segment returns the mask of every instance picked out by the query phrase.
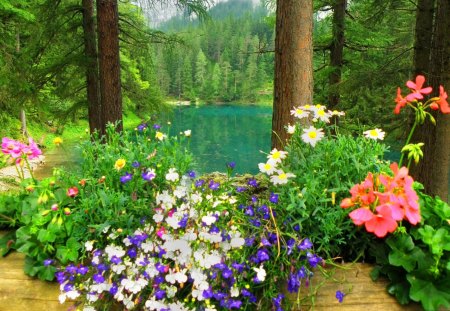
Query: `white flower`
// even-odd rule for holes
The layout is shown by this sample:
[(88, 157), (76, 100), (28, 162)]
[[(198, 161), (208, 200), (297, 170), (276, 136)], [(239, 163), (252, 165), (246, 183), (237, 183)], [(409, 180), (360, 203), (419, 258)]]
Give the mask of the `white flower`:
[(275, 185), (280, 184), (285, 184), (288, 182), (288, 178), (295, 177), (295, 175), (291, 173), (285, 173), (285, 172), (281, 170), (277, 170), (277, 174), (273, 175), (270, 177), (270, 181)]
[(280, 163), (282, 159), (283, 159), (286, 157), (288, 153), (285, 151), (280, 151), (275, 148), (270, 152), (270, 153), (268, 156), (269, 161), (271, 161), (274, 163)]
[(96, 309), (95, 308), (91, 306), (85, 306), (87, 305), (83, 306), (83, 311), (96, 311)]
[(257, 274), (256, 276), (259, 281), (262, 282), (264, 281), (266, 276), (266, 272), (263, 267), (263, 265), (261, 265), (260, 268), (253, 267), (253, 269)]
[(314, 119), (318, 119), (326, 123), (329, 123), (330, 121), (331, 114), (328, 112), (326, 112), (324, 108), (320, 108), (320, 109), (315, 110), (314, 115)]
[(383, 140), (385, 136), (385, 132), (380, 129), (376, 128), (375, 129), (369, 130), (363, 132), (365, 136), (366, 137), (375, 140)]
[(302, 130), (304, 131), (304, 132), (301, 137), (304, 142), (309, 144), (314, 147), (317, 142), (321, 140), (324, 136), (324, 134), (322, 129), (317, 129), (313, 126), (311, 126), (307, 129)]
[(162, 213), (158, 212), (153, 215), (153, 220), (156, 222), (154, 223), (159, 223), (163, 221), (164, 219), (164, 215)]
[(230, 292), (230, 296), (233, 297), (238, 297), (239, 295), (239, 290), (238, 288), (234, 286), (234, 287), (231, 288)]
[(90, 241), (85, 242), (85, 247), (86, 251), (92, 251), (93, 249), (94, 240), (93, 242), (92, 240)]
[(333, 116), (345, 116), (345, 112), (341, 111), (333, 110), (332, 113)]
[(211, 213), (208, 213), (208, 215), (202, 217), (202, 222), (203, 222), (208, 226), (209, 226), (217, 221), (217, 220), (216, 216)]
[(121, 247), (113, 245), (109, 245), (105, 248), (105, 252), (108, 256), (108, 258), (110, 261), (113, 256), (119, 257), (119, 258), (124, 256), (125, 254), (125, 250)]
[(295, 107), (294, 109), (290, 111), (293, 116), (300, 119), (308, 117), (309, 113), (307, 110), (302, 109), (302, 107)]
[(296, 129), (296, 127), (297, 126), (293, 125), (288, 124), (287, 129), (286, 129), (288, 134), (294, 134)]
[(166, 180), (174, 182), (178, 180), (179, 180), (179, 174), (177, 173), (175, 168), (170, 168), (168, 173), (165, 176)]
[(180, 199), (186, 196), (187, 192), (187, 188), (183, 186), (177, 186), (175, 190), (173, 192), (174, 196)]
[(159, 301), (156, 301), (154, 297), (152, 297), (152, 299), (146, 301), (144, 306), (150, 310), (156, 310), (158, 311), (162, 309), (167, 309), (167, 305), (166, 305)]
[(271, 175), (273, 174), (276, 168), (276, 162), (272, 161), (274, 160), (270, 160), (266, 162), (268, 163), (260, 163), (258, 164), (259, 170), (263, 173), (267, 173), (265, 174)]
[(238, 248), (244, 245), (245, 243), (245, 239), (241, 237), (241, 233), (239, 232), (235, 232), (237, 233), (233, 233), (231, 236), (230, 244), (232, 248)]
[(190, 137), (191, 135), (191, 130), (186, 130), (185, 129), (184, 134), (186, 137)]
[(161, 141), (165, 139), (167, 136), (168, 135), (166, 135), (161, 132), (157, 131), (155, 137), (157, 139)]

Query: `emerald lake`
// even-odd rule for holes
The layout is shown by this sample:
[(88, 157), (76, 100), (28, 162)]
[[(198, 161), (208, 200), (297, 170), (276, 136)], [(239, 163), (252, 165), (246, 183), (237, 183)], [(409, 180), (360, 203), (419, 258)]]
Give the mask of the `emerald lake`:
[(258, 173), (258, 163), (265, 161), (266, 155), (270, 150), (270, 145), (272, 114), (272, 107), (265, 106), (224, 104), (216, 105), (199, 105), (179, 106), (175, 107), (173, 113), (168, 117), (172, 123), (170, 131), (171, 136), (190, 129), (192, 132), (189, 144), (189, 149), (194, 156), (196, 171), (202, 173), (218, 171), (225, 172), (227, 163), (232, 161), (236, 163), (235, 173)]

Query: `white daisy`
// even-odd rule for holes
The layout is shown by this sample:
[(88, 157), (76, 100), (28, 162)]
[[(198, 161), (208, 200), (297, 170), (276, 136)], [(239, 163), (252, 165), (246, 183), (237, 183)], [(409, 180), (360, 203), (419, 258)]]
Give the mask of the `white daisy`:
[(324, 134), (322, 129), (317, 129), (313, 126), (311, 126), (307, 129), (302, 130), (304, 131), (304, 132), (301, 137), (304, 142), (307, 143), (311, 144), (314, 147), (316, 143), (324, 137)]
[(274, 185), (281, 184), (285, 184), (288, 182), (288, 178), (295, 177), (295, 175), (291, 173), (286, 173), (281, 170), (277, 170), (276, 174), (272, 175), (270, 179), (270, 180)]
[(331, 113), (328, 112), (323, 109), (316, 109), (314, 113), (314, 119), (317, 119), (322, 121), (326, 123), (329, 123), (330, 121)]
[(363, 132), (365, 136), (366, 137), (375, 140), (383, 140), (385, 135), (385, 132), (380, 129), (376, 128), (375, 129), (369, 130)]
[(269, 175), (272, 175), (276, 169), (276, 164), (274, 161), (270, 160), (266, 163), (260, 163), (258, 164), (259, 170), (263, 173), (265, 173)]
[(305, 118), (309, 116), (309, 112), (306, 110), (302, 109), (302, 107), (295, 107), (294, 109), (290, 111), (293, 116), (300, 119)]
[(267, 157), (268, 157), (269, 161), (273, 161), (273, 163), (280, 163), (282, 159), (286, 158), (286, 157), (288, 153), (285, 151), (280, 151), (275, 148), (274, 148)]

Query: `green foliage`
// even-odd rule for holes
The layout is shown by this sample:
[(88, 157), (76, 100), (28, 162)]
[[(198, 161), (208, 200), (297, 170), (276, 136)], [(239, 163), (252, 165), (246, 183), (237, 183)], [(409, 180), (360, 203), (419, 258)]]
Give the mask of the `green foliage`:
[(405, 304), (412, 300), (421, 303), (425, 310), (437, 310), (441, 307), (450, 308), (450, 295), (448, 290), (450, 286), (450, 226), (448, 222), (450, 215), (450, 206), (437, 197), (433, 198), (423, 193), (421, 185), (416, 184), (416, 190), (420, 199), (420, 208), (422, 219), (419, 225), (400, 231), (386, 239), (386, 244), (381, 241), (373, 245), (373, 252), (376, 259), (377, 267), (372, 277), (377, 278), (380, 274), (387, 276), (391, 282), (388, 287), (389, 292), (397, 297), (400, 303)]
[[(155, 201), (155, 196), (167, 182), (164, 173), (173, 168), (180, 172), (185, 172), (190, 165), (191, 157), (186, 151), (184, 140), (176, 137), (166, 138), (162, 141), (155, 139), (155, 130), (143, 126), (138, 130), (118, 134), (112, 125), (107, 129), (107, 138), (94, 137), (92, 141), (84, 142), (81, 148), (83, 158), (80, 175), (55, 169), (53, 177), (41, 181), (29, 179), (24, 181), (22, 191), (0, 197), (0, 213), (3, 223), (18, 228), (15, 237), (14, 248), (27, 255), (25, 271), (29, 274), (47, 280), (53, 279), (53, 271), (43, 264), (46, 259), (55, 258), (62, 264), (78, 261), (85, 241), (95, 239), (100, 246), (104, 245), (108, 237), (103, 234), (111, 227), (121, 230), (122, 234), (126, 235), (134, 231), (143, 219), (149, 215), (149, 203)], [(157, 176), (151, 181), (146, 181), (141, 176), (149, 169), (153, 169)], [(6, 254), (11, 247), (10, 238), (2, 240), (2, 253)], [(119, 178), (126, 173), (132, 174), (131, 180), (122, 183)], [(125, 159), (124, 168), (115, 168), (115, 162), (119, 159)], [(76, 191), (73, 195), (70, 190)]]
[(285, 190), (282, 195), (287, 205), (287, 210), (291, 213), (292, 225), (299, 225), (301, 232), (309, 237), (314, 244), (318, 252), (329, 258), (341, 256), (348, 260), (353, 260), (364, 254), (372, 238), (361, 233), (360, 229), (356, 228), (348, 215), (349, 211), (338, 206), (341, 200), (348, 196), (348, 190), (357, 182), (365, 178), (368, 172), (378, 171), (387, 169), (387, 164), (381, 160), (387, 150), (384, 145), (362, 137), (354, 137), (340, 134), (335, 137), (325, 138), (314, 147), (305, 144), (296, 132), (285, 149), (289, 154), (287, 170), (296, 175), (290, 188)]

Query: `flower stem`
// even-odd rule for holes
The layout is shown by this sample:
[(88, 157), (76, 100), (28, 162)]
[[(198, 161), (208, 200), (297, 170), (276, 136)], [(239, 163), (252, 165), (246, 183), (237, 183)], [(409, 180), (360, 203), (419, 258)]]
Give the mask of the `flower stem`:
[[(416, 119), (411, 130), (405, 143), (405, 146), (408, 145), (417, 126), (417, 121)], [(401, 169), (403, 161), (405, 154), (405, 152), (402, 152), (399, 162), (399, 165), (398, 165)]]
[(277, 248), (278, 252), (277, 255), (277, 259), (280, 255), (281, 250), (280, 239), (280, 235), (275, 218), (271, 207), (269, 205), (269, 208), (270, 214), (274, 224), (276, 232), (277, 238)]

